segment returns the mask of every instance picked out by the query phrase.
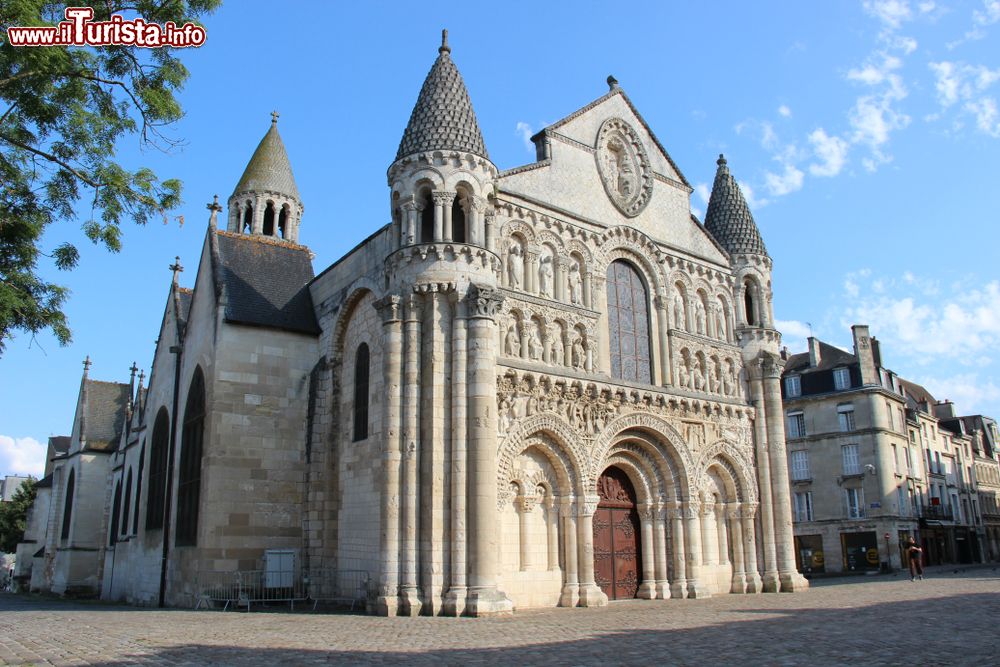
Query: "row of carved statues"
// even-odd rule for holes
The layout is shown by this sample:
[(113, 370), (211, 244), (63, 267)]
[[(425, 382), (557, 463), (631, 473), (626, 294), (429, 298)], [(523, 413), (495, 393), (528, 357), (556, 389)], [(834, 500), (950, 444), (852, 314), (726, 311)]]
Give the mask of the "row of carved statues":
[(596, 347), (591, 339), (578, 329), (568, 329), (557, 321), (547, 325), (533, 319), (520, 320), (513, 317), (503, 336), (502, 347), (504, 356), (542, 362), (556, 366), (592, 372), (596, 364)]
[(681, 348), (675, 358), (675, 376), (676, 384), (679, 388), (728, 396), (734, 396), (738, 394), (738, 374), (739, 364), (731, 358), (724, 358), (720, 360), (718, 357), (692, 351), (687, 348)]
[(571, 304), (581, 306), (590, 305), (584, 303), (584, 281), (583, 270), (579, 261), (571, 257), (564, 266), (566, 270), (556, 271), (557, 260), (553, 254), (543, 253), (539, 256), (537, 270), (533, 265), (519, 243), (515, 241), (510, 244), (506, 259), (506, 286), (510, 289), (535, 293), (546, 298), (564, 300)]

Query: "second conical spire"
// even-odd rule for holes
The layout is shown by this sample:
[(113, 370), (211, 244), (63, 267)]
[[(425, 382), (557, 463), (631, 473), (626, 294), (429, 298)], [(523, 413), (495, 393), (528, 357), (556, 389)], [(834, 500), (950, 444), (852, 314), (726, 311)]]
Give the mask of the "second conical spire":
[(424, 82), (397, 151), (397, 160), (408, 155), (435, 150), (454, 150), (473, 153), (488, 158), (488, 154), (470, 98), (461, 75), (450, 56), (450, 48), (447, 43), (447, 31), (443, 31), (442, 45), (439, 49), (439, 54)]

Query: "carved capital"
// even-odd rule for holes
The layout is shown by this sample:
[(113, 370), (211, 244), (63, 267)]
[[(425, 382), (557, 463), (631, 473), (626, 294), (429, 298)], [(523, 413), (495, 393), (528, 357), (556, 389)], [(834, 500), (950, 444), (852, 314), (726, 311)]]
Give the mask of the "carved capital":
[(403, 302), (405, 315), (405, 319), (409, 321), (420, 320), (422, 315), (423, 300), (420, 294), (408, 294), (403, 298)]
[(572, 496), (568, 496), (560, 499), (560, 512), (561, 516), (575, 516), (577, 507), (576, 506), (575, 498)]
[(402, 308), (403, 300), (401, 296), (397, 294), (389, 294), (375, 302), (374, 306), (382, 318), (384, 325), (401, 320), (402, 315)]
[(661, 295), (658, 295), (654, 297), (653, 301), (655, 309), (660, 310), (666, 311), (668, 308), (668, 302), (667, 298)]
[(764, 378), (769, 379), (776, 379), (780, 378), (785, 363), (776, 355), (768, 353), (762, 353), (761, 368)]
[(471, 284), (467, 297), (468, 301), (468, 309), (470, 317), (479, 317), (494, 318), (500, 311), (504, 301), (504, 297), (498, 288), (483, 285)]
[(644, 520), (652, 520), (654, 513), (654, 505), (649, 503), (640, 503), (637, 508), (639, 517)]
[(578, 504), (581, 516), (593, 516), (595, 513), (600, 501), (600, 497), (595, 495), (593, 496), (587, 495), (582, 503)]
[(444, 191), (432, 191), (431, 195), (435, 206), (441, 205), (442, 206), (451, 206), (452, 203), (457, 193)]
[(406, 201), (402, 204), (402, 208), (406, 211), (414, 211), (419, 212), (423, 210), (422, 204), (412, 199), (408, 201)]
[(529, 513), (533, 510), (539, 499), (537, 496), (529, 495), (519, 496), (516, 500), (518, 509), (523, 513)]
[(470, 212), (481, 212), (486, 210), (487, 204), (487, 200), (480, 196), (474, 195), (467, 198), (467, 205)]

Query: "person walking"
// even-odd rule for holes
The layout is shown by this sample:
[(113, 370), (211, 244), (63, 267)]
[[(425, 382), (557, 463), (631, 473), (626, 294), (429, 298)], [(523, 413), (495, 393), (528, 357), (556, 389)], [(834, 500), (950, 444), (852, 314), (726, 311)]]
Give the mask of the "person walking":
[(909, 559), (909, 568), (912, 582), (916, 579), (923, 580), (922, 548), (911, 537), (907, 551)]

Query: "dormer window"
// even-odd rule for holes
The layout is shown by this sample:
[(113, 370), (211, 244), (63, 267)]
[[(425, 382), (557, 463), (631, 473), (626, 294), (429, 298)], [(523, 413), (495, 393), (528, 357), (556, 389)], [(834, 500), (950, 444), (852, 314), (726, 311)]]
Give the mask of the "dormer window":
[(796, 397), (801, 396), (801, 378), (797, 375), (793, 375), (785, 378), (785, 392), (787, 397)]
[(833, 371), (834, 388), (839, 391), (848, 389), (850, 386), (850, 374), (848, 368), (838, 368)]

